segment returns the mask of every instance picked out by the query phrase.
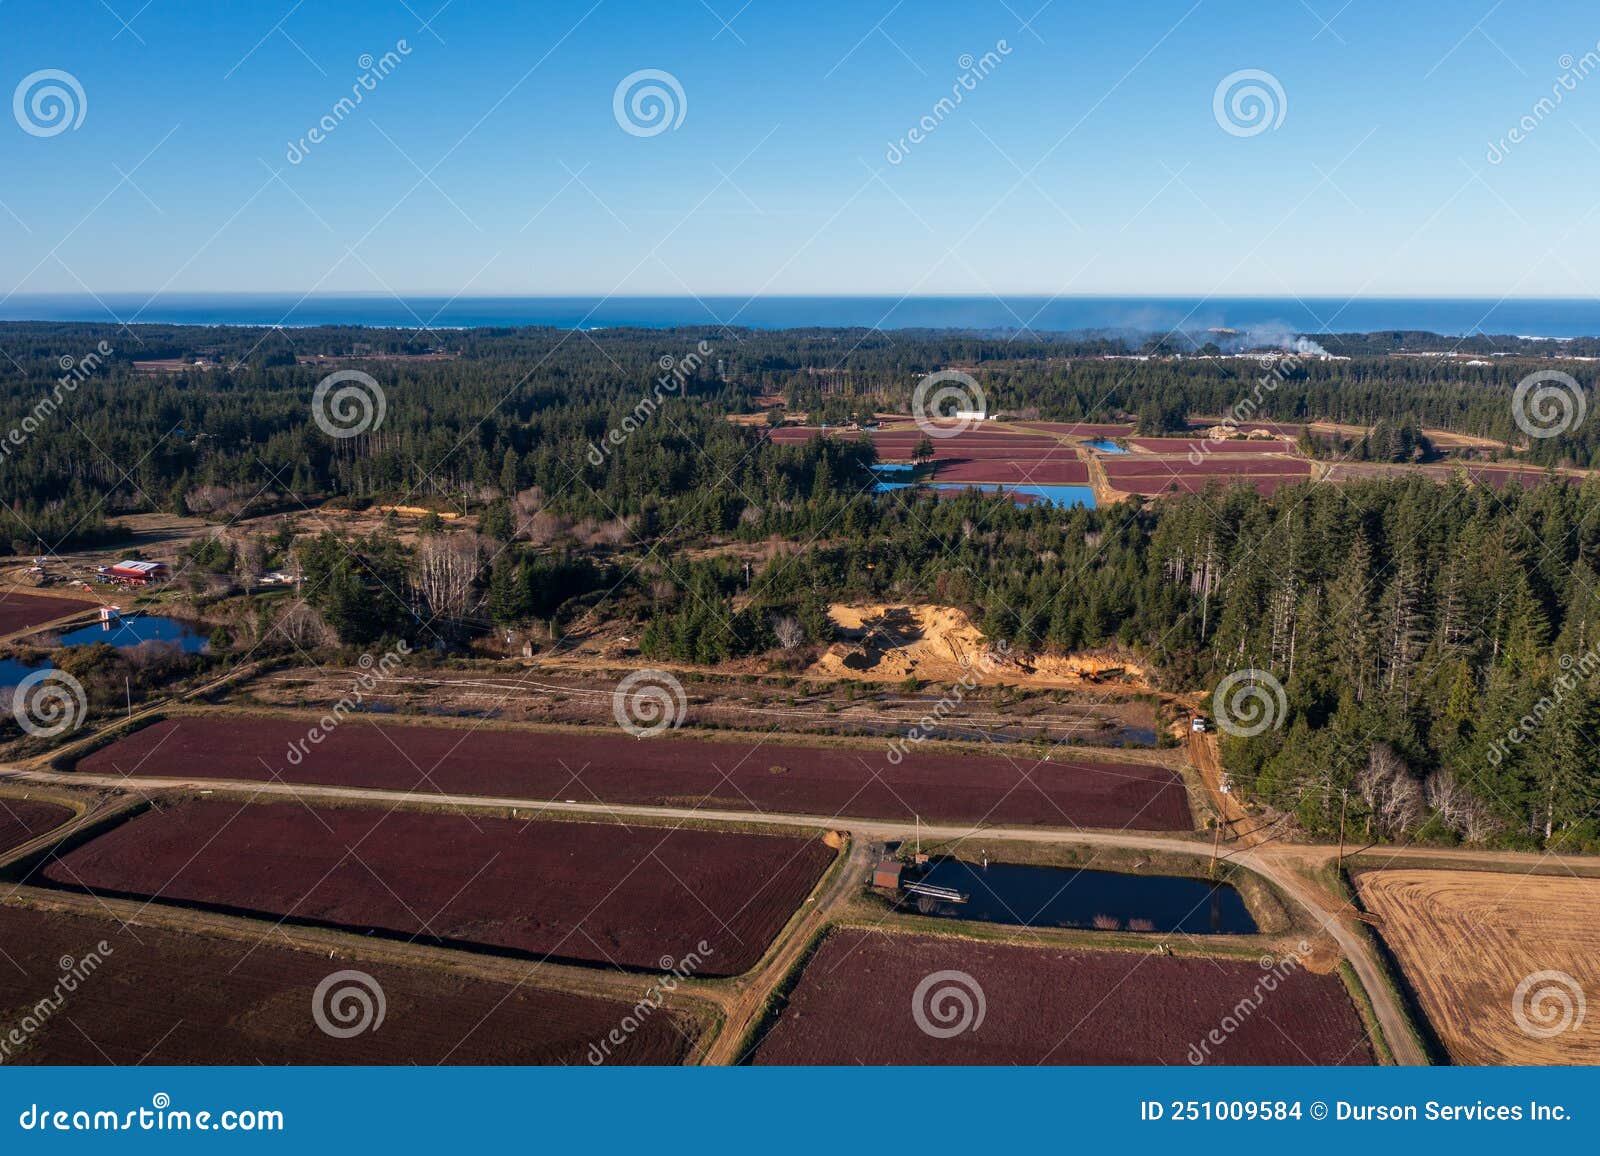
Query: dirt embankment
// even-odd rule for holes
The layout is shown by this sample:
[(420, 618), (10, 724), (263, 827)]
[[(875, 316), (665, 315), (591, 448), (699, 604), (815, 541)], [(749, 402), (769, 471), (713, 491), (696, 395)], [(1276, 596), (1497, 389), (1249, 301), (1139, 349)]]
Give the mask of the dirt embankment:
[(914, 604), (832, 605), (829, 613), (843, 640), (830, 647), (808, 671), (813, 674), (869, 681), (899, 682), (912, 677), (931, 682), (956, 682), (971, 675), (978, 682), (1038, 687), (1081, 687), (1086, 684), (1120, 685), (1130, 689), (1150, 689), (1146, 670), (1129, 657), (1111, 653), (1090, 653), (1064, 656), (1023, 654), (988, 641), (962, 610), (950, 606)]

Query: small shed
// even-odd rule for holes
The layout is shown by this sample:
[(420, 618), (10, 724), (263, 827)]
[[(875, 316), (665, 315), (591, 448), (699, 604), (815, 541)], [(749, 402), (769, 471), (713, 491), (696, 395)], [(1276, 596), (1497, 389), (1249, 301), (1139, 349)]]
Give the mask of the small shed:
[(892, 859), (886, 859), (879, 862), (873, 872), (872, 883), (874, 887), (892, 890), (898, 890), (900, 886), (902, 867), (901, 863)]

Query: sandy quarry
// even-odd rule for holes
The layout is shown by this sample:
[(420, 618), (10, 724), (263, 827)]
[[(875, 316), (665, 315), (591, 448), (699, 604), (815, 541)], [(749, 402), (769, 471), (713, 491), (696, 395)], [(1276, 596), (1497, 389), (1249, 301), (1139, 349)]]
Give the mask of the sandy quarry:
[(1088, 683), (1108, 682), (1139, 688), (1147, 687), (1146, 670), (1125, 656), (1101, 653), (1060, 656), (1017, 654), (991, 647), (963, 611), (952, 606), (915, 604), (831, 605), (829, 614), (842, 637), (809, 668), (814, 674), (871, 681), (902, 681), (911, 676), (930, 682), (956, 682), (976, 669), (982, 681), (1034, 687), (1078, 687)]

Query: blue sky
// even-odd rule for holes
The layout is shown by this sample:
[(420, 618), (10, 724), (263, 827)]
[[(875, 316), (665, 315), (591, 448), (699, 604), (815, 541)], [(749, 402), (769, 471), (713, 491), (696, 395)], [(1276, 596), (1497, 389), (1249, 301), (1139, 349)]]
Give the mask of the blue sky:
[[(1592, 296), (1600, 287), (1600, 73), (1577, 77), (1600, 35), (1593, 4), (1391, 3), (1357, 0), (1084, 4), (1027, 0), (949, 2), (717, 0), (511, 4), (433, 1), (180, 4), (173, 0), (10, 0), (0, 5), (0, 80), (6, 93), (43, 68), (70, 72), (85, 94), (82, 124), (44, 137), (0, 116), (0, 292), (390, 291), (489, 294), (1007, 293)], [(652, 137), (626, 133), (612, 112), (618, 82), (642, 68), (671, 73), (685, 95), (682, 122)], [(1252, 136), (1224, 131), (1213, 111), (1222, 78), (1246, 68), (1272, 74), (1284, 94), (1282, 123)], [(294, 164), (287, 154), (358, 83), (364, 56), (394, 51), (399, 63)], [(963, 75), (963, 56), (998, 60), (951, 111), (934, 112)], [(887, 155), (925, 115), (937, 126), (893, 163)], [(1534, 111), (1566, 72), (1570, 82), (1554, 109)], [(1536, 121), (1518, 144), (1503, 140), (1524, 116)]]

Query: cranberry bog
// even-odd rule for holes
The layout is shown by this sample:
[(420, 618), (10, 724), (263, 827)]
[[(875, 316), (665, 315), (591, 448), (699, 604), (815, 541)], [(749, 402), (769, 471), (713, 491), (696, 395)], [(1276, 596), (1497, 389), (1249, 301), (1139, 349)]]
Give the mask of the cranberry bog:
[(916, 751), (893, 763), (888, 745), (854, 748), (701, 741), (668, 735), (642, 740), (617, 732), (562, 733), (381, 724), (351, 717), (293, 763), (286, 752), (305, 737), (310, 719), (180, 715), (157, 722), (78, 761), (78, 771), (122, 777), (291, 783), (533, 800), (565, 800), (830, 817), (845, 815), (885, 819), (1178, 831), (1194, 827), (1182, 777), (1166, 767), (1134, 762), (1095, 762)]
[(38, 800), (0, 797), (0, 855), (67, 822), (74, 814), (71, 808), (60, 804)]
[(50, 886), (359, 932), (436, 945), (577, 964), (647, 971), (669, 970), (673, 961), (698, 956), (695, 973), (706, 978), (739, 974), (754, 965), (835, 858), (820, 838), (612, 824), (519, 821), (455, 813), (204, 800), (152, 808), (47, 862), (39, 873)]
[[(1216, 480), (1224, 483), (1241, 482), (1251, 485), (1265, 497), (1284, 486), (1308, 479), (1314, 474), (1311, 463), (1302, 459), (1257, 453), (1229, 452), (1193, 461), (1186, 457), (1153, 457), (1146, 455), (1130, 455), (1101, 461), (1111, 486), (1118, 491), (1153, 496), (1171, 493), (1198, 493)], [(1233, 443), (1211, 443), (1220, 446), (1227, 446)]]
[(1339, 976), (1311, 974), (1290, 958), (1264, 969), (1257, 960), (1033, 947), (852, 929), (835, 930), (821, 943), (755, 1046), (754, 1064), (993, 1065), (1034, 1064), (1085, 1065), (1171, 1064), (1262, 1065), (1361, 1065), (1375, 1062), (1365, 1026)]
[[(329, 960), (326, 954), (296, 951), (256, 938), (238, 941), (141, 926), (126, 928), (115, 920), (0, 905), (0, 937), (12, 962), (0, 969), (0, 1012), (8, 1028), (38, 1019), (22, 1045), (3, 1057), (5, 1063), (44, 1065), (324, 1065), (343, 1064), (576, 1065), (592, 1062), (597, 1045), (634, 1010), (627, 1004), (520, 984), (475, 979), (424, 967)], [(598, 1053), (603, 1063), (677, 1065), (690, 1053), (700, 1026), (663, 1007), (640, 1021), (622, 1044)], [(319, 1028), (314, 1006), (334, 1025), (348, 1032), (362, 1021), (342, 1018), (338, 992), (366, 991), (375, 1008), (367, 1029), (339, 1039)], [(53, 1000), (65, 974), (73, 987), (60, 1011), (38, 1018), (40, 1000)], [(361, 973), (330, 983), (315, 1003), (320, 985), (342, 970)], [(376, 1018), (376, 992), (382, 992), (383, 1016)]]
[(76, 613), (87, 613), (97, 608), (97, 603), (81, 600), (8, 591), (0, 595), (0, 636), (31, 628)]

